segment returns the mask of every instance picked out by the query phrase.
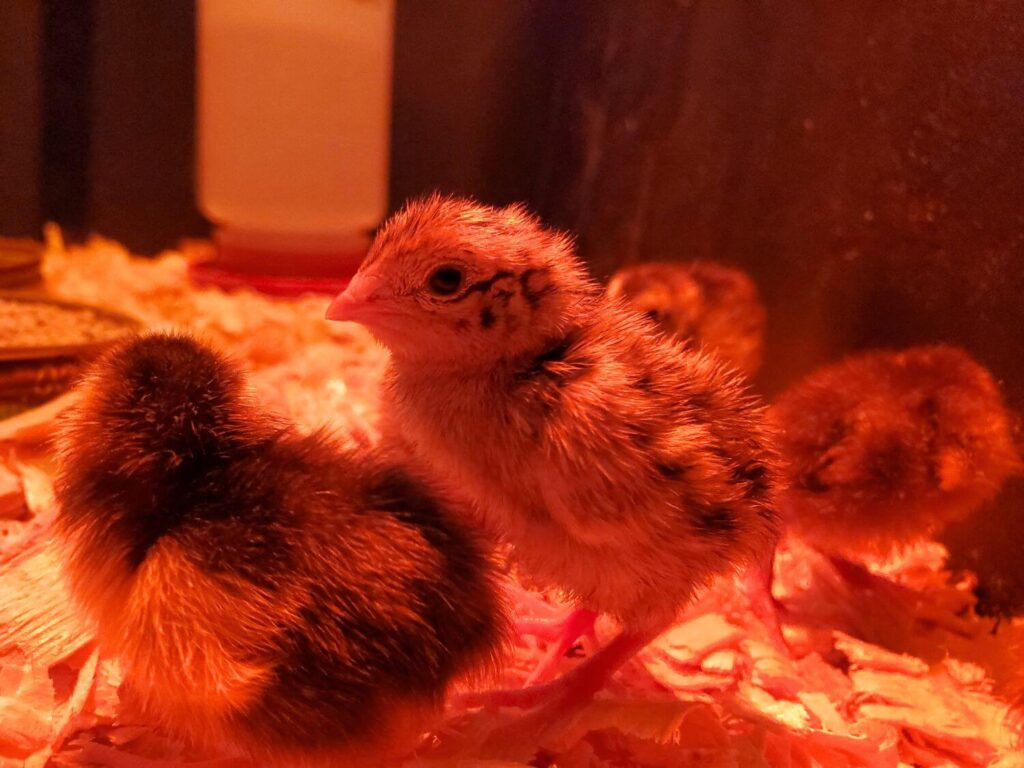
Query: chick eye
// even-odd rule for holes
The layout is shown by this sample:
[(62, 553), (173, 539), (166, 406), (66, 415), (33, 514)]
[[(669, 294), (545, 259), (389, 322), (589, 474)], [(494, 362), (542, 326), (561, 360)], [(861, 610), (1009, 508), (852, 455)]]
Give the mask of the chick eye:
[(446, 296), (453, 294), (460, 288), (463, 280), (463, 275), (461, 270), (455, 267), (447, 266), (438, 269), (431, 274), (428, 280), (428, 285), (431, 291), (437, 295)]

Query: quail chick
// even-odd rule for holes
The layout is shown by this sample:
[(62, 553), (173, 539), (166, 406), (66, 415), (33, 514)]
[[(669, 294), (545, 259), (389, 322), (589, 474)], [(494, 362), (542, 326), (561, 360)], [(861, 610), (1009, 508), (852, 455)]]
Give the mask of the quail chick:
[(1012, 421), (991, 374), (962, 350), (951, 346), (923, 346), (900, 351), (874, 351), (856, 355), (816, 371), (783, 393), (771, 408), (771, 417), (778, 429), (786, 483), (780, 501), (790, 531), (828, 553), (885, 553), (934, 533), (950, 522), (964, 517), (995, 495), (1006, 478), (1020, 467), (1013, 441)]
[(614, 274), (607, 286), (608, 296), (624, 298), (632, 306), (655, 320), (666, 332), (676, 335), (689, 346), (702, 347), (713, 352), (747, 376), (752, 377), (759, 371), (762, 362), (765, 321), (766, 314), (753, 281), (742, 271), (711, 262), (696, 261), (687, 263), (650, 262), (624, 267)]
[(155, 335), (120, 344), (101, 359), (83, 385), (81, 399), (62, 429), (58, 520), (72, 590), (97, 623), (101, 646), (121, 658), (129, 695), (139, 715), (203, 749), (242, 749), (261, 762), (290, 766), (370, 764), (410, 750), (431, 721), (453, 679), (491, 661), (502, 639), (503, 617), (486, 558), (472, 533), (454, 522), (424, 482), (382, 456), (341, 450), (323, 434), (305, 436), (269, 417), (248, 397), (245, 379), (235, 364), (185, 336)]
[(382, 228), (354, 280), (327, 310), (329, 319), (361, 322), (392, 351), (383, 408), (389, 425), (398, 425), (412, 449), (446, 487), (475, 501), (485, 527), (512, 544), (520, 570), (535, 584), (565, 589), (581, 607), (610, 614), (623, 625), (623, 633), (583, 665), (550, 686), (501, 698), (501, 703), (526, 706), (589, 697), (622, 664), (677, 617), (698, 590), (716, 576), (761, 559), (772, 549), (778, 529), (773, 500), (775, 461), (761, 408), (734, 373), (720, 362), (664, 336), (646, 318), (612, 300), (587, 275), (568, 237), (547, 229), (521, 207), (491, 208), (471, 201), (434, 196), (408, 205)]

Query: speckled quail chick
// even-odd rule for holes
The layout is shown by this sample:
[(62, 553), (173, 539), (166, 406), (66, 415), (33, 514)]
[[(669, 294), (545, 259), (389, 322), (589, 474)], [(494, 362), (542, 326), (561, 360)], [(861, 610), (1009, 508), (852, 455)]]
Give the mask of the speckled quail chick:
[(717, 355), (747, 376), (753, 377), (761, 368), (766, 313), (753, 280), (740, 270), (712, 262), (696, 261), (692, 262), (650, 262), (627, 266), (617, 271), (609, 281), (607, 291), (609, 296), (624, 299), (632, 306), (658, 323), (666, 332), (676, 335), (689, 346), (700, 347)]
[(250, 399), (242, 373), (233, 363), (187, 337), (155, 335), (120, 344), (97, 362), (62, 430), (58, 523), (73, 591), (97, 623), (102, 647), (122, 660), (128, 694), (139, 715), (205, 750), (244, 750), (262, 764), (293, 766), (369, 765), (410, 751), (433, 719), (452, 680), (493, 659), (503, 634), (504, 620), (487, 559), (474, 534), (453, 520), (425, 482), (380, 455), (342, 450), (323, 434), (303, 435), (268, 415)]
[(485, 527), (512, 544), (519, 567), (534, 583), (565, 589), (584, 607), (610, 614), (623, 625), (623, 633), (577, 669), (550, 685), (504, 697), (502, 703), (528, 705), (588, 697), (641, 646), (673, 621), (698, 590), (715, 577), (763, 559), (776, 542), (775, 459), (761, 408), (735, 373), (719, 361), (659, 333), (644, 317), (605, 296), (574, 254), (570, 238), (545, 228), (521, 207), (492, 208), (467, 200), (434, 196), (408, 205), (383, 227), (353, 282), (330, 306), (328, 318), (361, 322), (393, 353), (383, 404), (389, 421), (442, 483), (476, 501)]
[(786, 481), (780, 502), (789, 530), (824, 551), (837, 554), (862, 553), (882, 554), (930, 535), (952, 521), (965, 517), (995, 495), (1007, 477), (1021, 468), (1013, 440), (1012, 420), (991, 374), (960, 348), (940, 345), (858, 354), (816, 371), (784, 392), (772, 406), (770, 416), (777, 428)]

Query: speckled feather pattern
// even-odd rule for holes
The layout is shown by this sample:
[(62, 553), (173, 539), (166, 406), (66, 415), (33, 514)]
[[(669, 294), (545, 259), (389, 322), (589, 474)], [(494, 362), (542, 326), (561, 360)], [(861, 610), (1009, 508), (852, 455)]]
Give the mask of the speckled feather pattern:
[(231, 744), (280, 765), (344, 765), (412, 748), (454, 679), (493, 662), (503, 636), (504, 620), (488, 561), (474, 534), (452, 519), (427, 484), (383, 456), (342, 451), (324, 434), (302, 435), (264, 415), (246, 396), (243, 376), (234, 364), (185, 337), (151, 336), (123, 344), (101, 359), (82, 388), (82, 403), (64, 424), (58, 490), (62, 508), (58, 527), (67, 548), (69, 576), (76, 595), (98, 622), (102, 646), (122, 659), (130, 698), (144, 717), (199, 745), (213, 748)]
[(780, 395), (770, 413), (778, 428), (787, 481), (783, 504), (790, 529), (823, 549), (838, 552), (884, 552), (931, 534), (950, 522), (964, 517), (995, 495), (1006, 478), (1021, 468), (1013, 440), (1011, 419), (992, 375), (965, 352), (952, 346), (927, 346), (898, 351), (873, 351), (853, 356), (813, 373)]
[[(669, 623), (709, 580), (765, 556), (778, 534), (774, 505), (775, 459), (762, 410), (738, 376), (715, 359), (668, 339), (643, 316), (604, 296), (573, 254), (570, 239), (544, 228), (521, 208), (493, 209), (463, 200), (434, 197), (412, 204), (386, 225), (363, 268), (384, 286), (389, 316), (369, 328), (392, 349), (393, 362), (385, 384), (386, 432), (406, 443), (450, 490), (474, 500), (486, 528), (512, 543), (523, 576), (540, 586), (563, 588), (586, 606), (612, 615), (632, 629), (648, 629)], [(450, 297), (432, 298), (421, 287), (432, 269), (451, 262), (467, 273), (462, 289)]]

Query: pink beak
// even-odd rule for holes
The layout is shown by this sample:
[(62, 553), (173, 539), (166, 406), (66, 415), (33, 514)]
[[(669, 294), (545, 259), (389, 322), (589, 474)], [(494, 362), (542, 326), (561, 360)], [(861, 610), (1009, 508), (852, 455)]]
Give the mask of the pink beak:
[(377, 277), (359, 272), (354, 276), (344, 291), (335, 298), (328, 308), (326, 314), (326, 319), (334, 321), (341, 321), (362, 322), (369, 317), (378, 313), (376, 304), (379, 299), (378, 290), (380, 281)]

